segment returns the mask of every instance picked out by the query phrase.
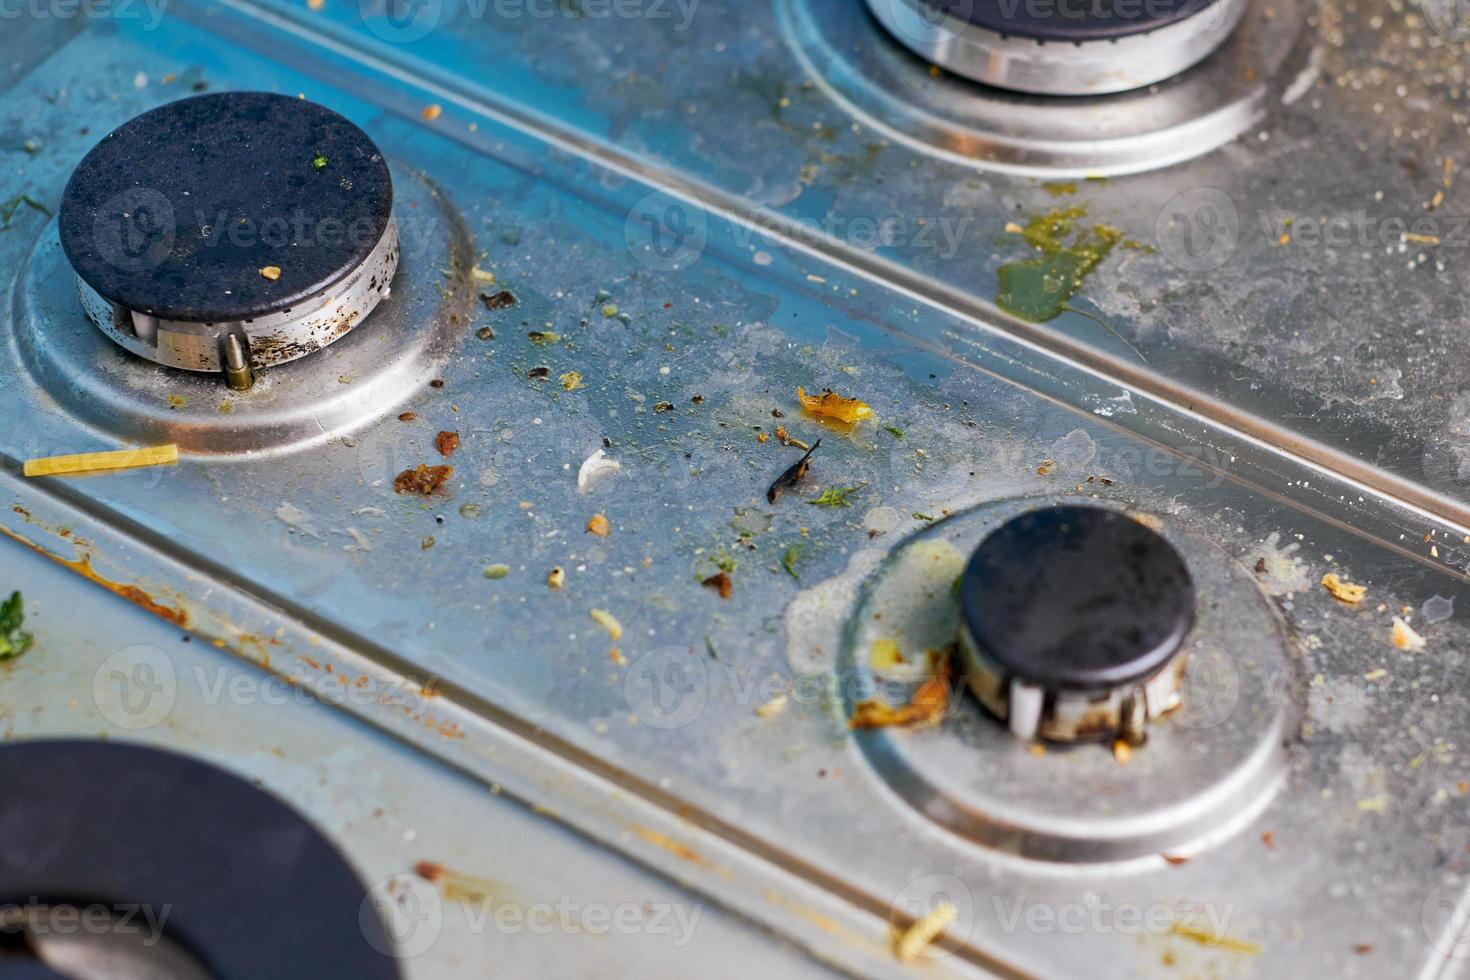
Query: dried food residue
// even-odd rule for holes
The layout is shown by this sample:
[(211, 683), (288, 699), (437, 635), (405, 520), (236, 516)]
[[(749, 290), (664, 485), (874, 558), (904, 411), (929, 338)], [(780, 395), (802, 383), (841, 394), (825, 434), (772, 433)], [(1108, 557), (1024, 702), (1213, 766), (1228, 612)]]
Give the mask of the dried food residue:
[(801, 459), (786, 470), (772, 483), (767, 492), (768, 503), (774, 504), (784, 491), (792, 487), (802, 479), (808, 471), (812, 456), (821, 443), (819, 438), (806, 452)]
[(1170, 929), (1171, 933), (1204, 946), (1249, 955), (1259, 955), (1260, 947), (1256, 943), (1215, 934), (1202, 928), (1183, 922), (1175, 922)]
[(916, 961), (957, 917), (957, 909), (951, 902), (941, 900), (931, 909), (905, 929), (895, 932), (893, 946), (894, 955), (902, 964)]
[(798, 544), (792, 544), (784, 552), (781, 559), (782, 569), (794, 580), (799, 580), (799, 575), (794, 567), (800, 559), (804, 548)]
[(844, 423), (853, 423), (871, 417), (873, 413), (870, 406), (858, 399), (844, 397), (829, 389), (824, 390), (821, 395), (809, 395), (798, 385), (797, 396), (804, 410), (814, 415)]
[(24, 618), (22, 593), (14, 590), (6, 600), (0, 604), (0, 659), (9, 659), (17, 657), (26, 652), (32, 644), (33, 638), (31, 634), (23, 630)]
[(598, 449), (583, 461), (578, 470), (577, 483), (579, 490), (584, 492), (596, 481), (604, 475), (615, 473), (621, 470), (621, 463), (609, 457), (603, 449)]
[(1390, 635), (1392, 644), (1400, 650), (1413, 651), (1423, 650), (1427, 644), (1425, 638), (1416, 631), (1401, 617), (1394, 616)]
[(810, 505), (828, 507), (850, 507), (849, 497), (863, 489), (867, 484), (861, 484), (856, 486), (846, 487), (828, 487), (817, 497), (806, 501)]
[(596, 608), (589, 610), (589, 616), (609, 633), (610, 637), (615, 641), (619, 639), (623, 632), (623, 627), (616, 617), (606, 610)]
[(1023, 226), (1010, 224), (1006, 230), (1017, 232), (1038, 256), (1005, 264), (999, 268), (999, 288), (995, 302), (1005, 311), (1030, 322), (1050, 321), (1068, 309), (1068, 302), (1080, 289), (1086, 276), (1109, 255), (1122, 238), (1120, 230), (1101, 224), (1086, 226), (1080, 223), (1087, 213), (1085, 205), (1073, 205), (1065, 208), (1054, 208), (1032, 218)]
[(453, 467), (448, 465), (430, 466), (421, 463), (417, 468), (404, 470), (395, 478), (394, 485), (395, 492), (402, 493), (416, 492), (427, 496), (442, 488), (453, 473)]
[(435, 441), (436, 448), (442, 456), (449, 457), (459, 448), (460, 442), (459, 432), (453, 431), (440, 431), (437, 435)]
[(488, 311), (497, 311), (517, 306), (518, 300), (510, 290), (501, 290), (494, 293), (480, 293), (480, 300)]
[(942, 717), (948, 707), (949, 689), (948, 669), (924, 681), (907, 704), (897, 707), (891, 706), (884, 702), (872, 699), (856, 703), (848, 726), (853, 729), (869, 729), (926, 725), (934, 724)]
[(599, 513), (593, 515), (588, 521), (586, 527), (586, 532), (603, 537), (607, 537), (610, 532), (610, 525), (605, 515)]
[(1341, 578), (1335, 573), (1326, 573), (1321, 580), (1321, 584), (1335, 599), (1346, 605), (1355, 606), (1362, 602), (1367, 593), (1367, 587), (1349, 582)]
[(729, 599), (733, 590), (733, 581), (728, 573), (723, 570), (701, 581), (703, 586), (717, 592), (722, 599)]
[(9, 227), (13, 218), (21, 206), (25, 206), (44, 215), (48, 218), (54, 216), (49, 208), (26, 195), (18, 195), (0, 203), (0, 229), (4, 229)]

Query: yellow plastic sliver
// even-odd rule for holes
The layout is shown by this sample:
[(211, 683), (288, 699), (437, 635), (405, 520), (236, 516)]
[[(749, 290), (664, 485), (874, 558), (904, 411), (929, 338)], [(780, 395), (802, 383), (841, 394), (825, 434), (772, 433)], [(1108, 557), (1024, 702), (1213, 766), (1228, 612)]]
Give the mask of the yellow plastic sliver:
[(23, 472), (26, 477), (54, 476), (148, 466), (174, 464), (178, 462), (178, 448), (175, 443), (162, 446), (46, 457), (27, 460), (24, 464)]

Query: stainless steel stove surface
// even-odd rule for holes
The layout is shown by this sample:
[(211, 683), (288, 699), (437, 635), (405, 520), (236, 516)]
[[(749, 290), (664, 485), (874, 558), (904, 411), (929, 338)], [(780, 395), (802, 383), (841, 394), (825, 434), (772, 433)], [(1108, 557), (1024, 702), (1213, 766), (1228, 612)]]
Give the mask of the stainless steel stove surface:
[[(0, 596), (22, 593), (29, 649), (3, 663), (4, 753), (42, 738), (105, 739), (171, 749), (253, 780), (321, 832), (361, 880), (362, 940), (406, 978), (514, 975), (1207, 976), (1461, 976), (1470, 957), (1470, 769), (1466, 766), (1470, 505), (1470, 355), (1466, 348), (1467, 26), (1453, 5), (1223, 0), (1108, 33), (1042, 16), (1026, 31), (942, 0), (539, 0), (102, 3), (83, 16), (52, 0), (27, 5), (0, 30), (0, 269), (10, 290), (0, 335)], [(159, 127), (110, 160), (119, 191), (100, 203), (66, 182), (106, 135), (158, 105), (245, 91), (302, 97), (340, 142), (300, 135), (281, 99), (226, 98), (230, 136)], [(177, 464), (45, 477), (22, 476), (28, 459), (177, 445)], [(354, 188), (372, 193), (370, 237), (347, 250), (321, 230)], [(1038, 652), (1055, 640), (1088, 661), (1063, 672)], [(89, 266), (80, 239), (121, 249)]]

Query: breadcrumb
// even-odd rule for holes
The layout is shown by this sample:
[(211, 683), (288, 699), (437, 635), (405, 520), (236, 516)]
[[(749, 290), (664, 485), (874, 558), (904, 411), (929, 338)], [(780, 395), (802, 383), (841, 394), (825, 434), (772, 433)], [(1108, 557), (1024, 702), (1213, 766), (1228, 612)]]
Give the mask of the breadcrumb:
[(1354, 584), (1341, 578), (1335, 573), (1326, 573), (1321, 580), (1321, 585), (1336, 599), (1345, 605), (1356, 606), (1365, 598), (1368, 590), (1366, 586)]

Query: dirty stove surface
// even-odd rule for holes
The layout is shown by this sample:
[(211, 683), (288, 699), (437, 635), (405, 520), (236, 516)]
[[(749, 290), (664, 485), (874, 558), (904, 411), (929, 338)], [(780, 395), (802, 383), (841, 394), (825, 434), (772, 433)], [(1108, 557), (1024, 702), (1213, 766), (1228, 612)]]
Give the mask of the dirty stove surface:
[[(1063, 103), (983, 89), (914, 59), (854, 1), (659, 5), (668, 16), (603, 17), (569, 4), (542, 18), (432, 2), (410, 18), (329, 3), (178, 3), (159, 16), (32, 20), (0, 37), (7, 209), (0, 259), (9, 287), (0, 386), (1, 589), (21, 588), (40, 625), (34, 649), (4, 669), (8, 736), (111, 733), (200, 754), (293, 798), (372, 882), (441, 860), (463, 873), (575, 892), (579, 881), (546, 882), (538, 846), (579, 854), (609, 888), (720, 910), (687, 946), (650, 934), (627, 947), (627, 973), (702, 968), (747, 946), (777, 970), (883, 975), (1452, 975), (1464, 965), (1468, 865), (1465, 569), (1470, 550), (1470, 412), (1464, 320), (1465, 48), (1443, 10), (1256, 1), (1226, 45), (1194, 70), (1152, 89)], [(71, 171), (102, 135), (149, 108), (205, 90), (300, 93), (357, 123), (388, 157), (402, 252), (391, 295), (355, 331), (309, 357), (267, 368), (246, 392), (132, 357), (85, 320), (52, 217)], [(1103, 747), (1028, 747), (957, 689), (936, 726), (852, 732), (848, 717), (874, 691), (900, 703), (958, 620), (950, 585), (983, 535), (1018, 512), (1061, 500), (1117, 508), (1159, 530), (1187, 560), (1198, 595), (1183, 704), (1125, 764)], [(269, 670), (355, 718), (310, 703), (276, 711), (187, 707), (138, 728), (115, 723), (88, 678), (148, 666), (186, 679), (203, 653), (254, 678)], [(35, 456), (173, 441), (184, 454), (178, 466), (25, 482), (18, 464)], [(386, 773), (408, 784), (405, 821), (436, 821), (435, 850), (352, 815)], [(497, 945), (455, 932), (401, 965), (408, 976), (482, 975)], [(935, 947), (913, 964), (895, 958), (891, 934), (943, 900), (957, 915)], [(802, 412), (796, 387), (863, 398), (875, 417), (844, 427)], [(819, 448), (807, 479), (770, 505), (766, 487), (801, 455), (777, 429)], [(400, 471), (445, 462), (455, 471), (436, 495), (395, 493)], [(603, 946), (571, 944), (558, 964), (612, 969)], [(1028, 285), (1057, 268), (1079, 280), (1061, 301)], [(1329, 571), (1369, 590), (1348, 606), (1318, 584)], [(100, 633), (62, 613), (96, 607), (119, 625)], [(141, 606), (137, 612), (42, 559), (48, 556)], [(303, 788), (321, 765), (333, 767), (338, 791)], [(821, 491), (854, 487), (844, 505), (813, 506)], [(462, 438), (448, 461), (434, 447), (440, 429)], [(1425, 641), (1393, 640), (1397, 616)], [(724, 572), (730, 596), (700, 583)]]

